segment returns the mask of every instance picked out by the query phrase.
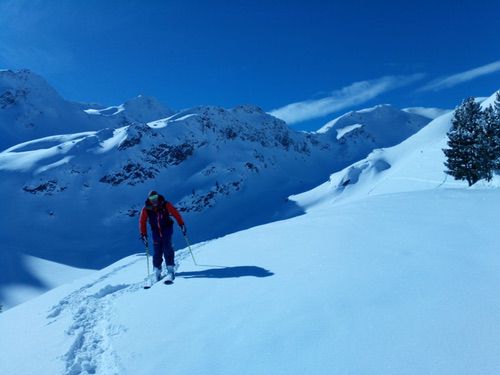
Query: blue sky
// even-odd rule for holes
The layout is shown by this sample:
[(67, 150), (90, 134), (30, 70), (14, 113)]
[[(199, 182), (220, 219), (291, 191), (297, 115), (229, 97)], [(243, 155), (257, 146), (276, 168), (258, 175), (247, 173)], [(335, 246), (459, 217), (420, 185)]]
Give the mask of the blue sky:
[(140, 94), (153, 96), (176, 110), (204, 104), (231, 107), (240, 104), (255, 104), (283, 118), (295, 129), (314, 130), (333, 118), (350, 110), (364, 108), (382, 103), (390, 103), (399, 107), (426, 106), (453, 108), (465, 97), (490, 95), (500, 87), (500, 0), (468, 1), (387, 1), (333, 1), (266, 1), (252, 0), (211, 1), (59, 0), (0, 0), (0, 69), (28, 68), (45, 77), (66, 99), (115, 105)]

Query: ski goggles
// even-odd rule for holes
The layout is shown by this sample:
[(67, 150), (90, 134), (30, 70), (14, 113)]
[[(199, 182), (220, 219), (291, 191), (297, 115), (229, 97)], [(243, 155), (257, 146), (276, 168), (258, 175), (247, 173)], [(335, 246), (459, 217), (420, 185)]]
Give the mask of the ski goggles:
[(148, 197), (148, 200), (153, 203), (159, 202), (158, 201), (159, 196), (157, 195), (152, 195)]

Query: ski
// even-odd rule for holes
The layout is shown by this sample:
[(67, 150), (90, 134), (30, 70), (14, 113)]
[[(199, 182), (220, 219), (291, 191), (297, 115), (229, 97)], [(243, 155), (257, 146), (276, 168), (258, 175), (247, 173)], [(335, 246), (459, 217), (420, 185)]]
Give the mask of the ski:
[(164, 283), (166, 285), (172, 285), (174, 282), (171, 280), (165, 280)]
[(149, 285), (147, 285), (143, 286), (143, 289), (149, 289), (155, 284), (161, 281), (165, 276), (162, 275), (159, 280), (154, 281), (150, 281)]

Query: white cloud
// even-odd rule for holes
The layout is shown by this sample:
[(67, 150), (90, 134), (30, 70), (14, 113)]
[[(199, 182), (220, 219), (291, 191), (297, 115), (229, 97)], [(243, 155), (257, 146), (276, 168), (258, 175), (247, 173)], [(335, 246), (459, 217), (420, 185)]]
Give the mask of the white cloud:
[(283, 120), (289, 124), (297, 123), (324, 116), (335, 112), (345, 108), (360, 104), (376, 97), (383, 93), (412, 83), (424, 77), (424, 74), (415, 74), (410, 76), (386, 76), (378, 79), (356, 82), (344, 88), (334, 91), (328, 96), (324, 98), (293, 103), (269, 112), (272, 115)]
[(466, 82), (482, 76), (494, 73), (500, 70), (500, 60), (497, 61), (477, 68), (476, 68), (463, 72), (446, 77), (435, 80), (431, 82), (419, 89), (419, 91), (437, 91), (455, 86), (464, 82)]

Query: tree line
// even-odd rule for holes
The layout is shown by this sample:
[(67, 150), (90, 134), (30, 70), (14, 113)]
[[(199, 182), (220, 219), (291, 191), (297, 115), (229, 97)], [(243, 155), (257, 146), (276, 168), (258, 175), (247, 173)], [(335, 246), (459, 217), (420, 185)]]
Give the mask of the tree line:
[(448, 170), (444, 171), (458, 180), (466, 180), (470, 186), (483, 179), (490, 181), (495, 171), (500, 169), (500, 92), (497, 92), (494, 103), (483, 110), (480, 104), (472, 97), (464, 100), (461, 105), (456, 108), (452, 122), (452, 126), (447, 135), (449, 139), (447, 143), (449, 148), (443, 150), (446, 157), (445, 165)]

